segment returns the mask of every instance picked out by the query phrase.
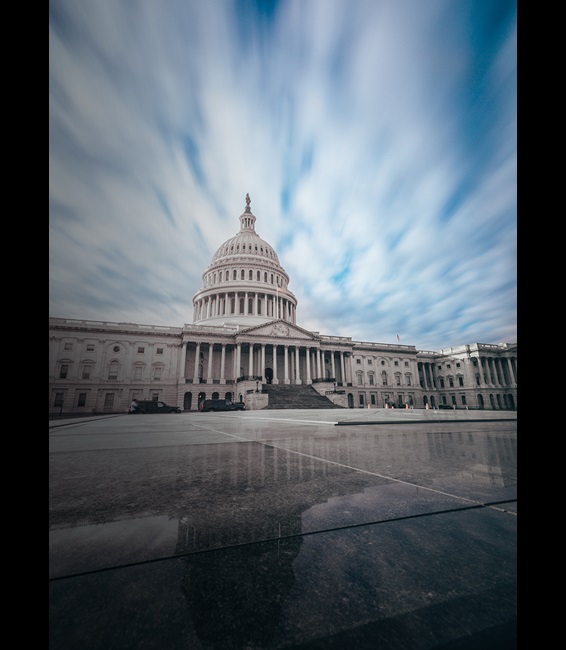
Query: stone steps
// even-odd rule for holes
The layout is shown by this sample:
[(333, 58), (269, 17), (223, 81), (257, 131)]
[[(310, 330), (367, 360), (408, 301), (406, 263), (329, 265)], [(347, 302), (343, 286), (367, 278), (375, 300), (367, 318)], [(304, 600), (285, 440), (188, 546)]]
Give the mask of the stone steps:
[(265, 410), (274, 409), (335, 409), (343, 407), (334, 404), (331, 400), (320, 394), (311, 385), (266, 384), (263, 389), (268, 393), (269, 399), (269, 403)]

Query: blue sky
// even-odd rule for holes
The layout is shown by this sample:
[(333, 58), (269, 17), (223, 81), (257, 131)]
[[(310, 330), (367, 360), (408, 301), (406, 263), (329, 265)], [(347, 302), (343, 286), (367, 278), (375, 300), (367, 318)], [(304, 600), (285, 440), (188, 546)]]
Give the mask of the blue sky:
[(246, 194), (250, 194), (257, 234), (273, 246), (290, 278), (289, 288), (298, 298), (297, 324), (309, 330), (366, 341), (409, 344), (428, 351), (469, 343), (516, 342), (516, 210), (517, 206), (516, 137), (516, 2), (499, 0), (117, 0), (49, 0), (49, 251), (50, 316), (176, 326), (193, 322), (192, 297), (202, 285), (202, 274), (220, 245), (238, 232)]

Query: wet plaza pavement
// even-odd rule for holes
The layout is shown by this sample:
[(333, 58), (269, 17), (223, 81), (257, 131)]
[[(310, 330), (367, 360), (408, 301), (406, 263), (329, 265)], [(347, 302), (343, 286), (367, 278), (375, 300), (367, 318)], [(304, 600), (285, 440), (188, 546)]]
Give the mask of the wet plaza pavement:
[(269, 411), (110, 416), (50, 421), (49, 640), (50, 650), (217, 649), (339, 648), (401, 650), (498, 650), (516, 647), (517, 595), (517, 439), (516, 412), (360, 410)]

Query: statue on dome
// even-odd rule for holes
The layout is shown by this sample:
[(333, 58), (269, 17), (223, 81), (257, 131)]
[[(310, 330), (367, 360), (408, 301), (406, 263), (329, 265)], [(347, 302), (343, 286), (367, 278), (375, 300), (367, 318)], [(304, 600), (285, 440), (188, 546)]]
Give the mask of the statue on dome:
[(247, 193), (245, 198), (247, 207), (249, 207), (251, 202), (251, 200), (249, 194), (250, 193)]

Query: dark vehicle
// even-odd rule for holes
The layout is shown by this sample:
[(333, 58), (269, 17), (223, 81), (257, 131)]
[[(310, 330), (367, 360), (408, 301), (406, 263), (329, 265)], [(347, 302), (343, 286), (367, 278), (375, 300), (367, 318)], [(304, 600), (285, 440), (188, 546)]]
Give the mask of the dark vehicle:
[(181, 409), (179, 407), (170, 405), (162, 401), (156, 400), (139, 400), (138, 403), (138, 413), (146, 414), (155, 413), (181, 413)]
[(453, 405), (447, 404), (439, 404), (438, 409), (447, 409), (454, 410), (455, 407)]
[(200, 406), (200, 410), (205, 412), (212, 411), (228, 411), (245, 410), (245, 404), (242, 402), (233, 402), (229, 400), (221, 399), (209, 399), (203, 401)]

